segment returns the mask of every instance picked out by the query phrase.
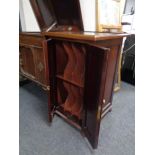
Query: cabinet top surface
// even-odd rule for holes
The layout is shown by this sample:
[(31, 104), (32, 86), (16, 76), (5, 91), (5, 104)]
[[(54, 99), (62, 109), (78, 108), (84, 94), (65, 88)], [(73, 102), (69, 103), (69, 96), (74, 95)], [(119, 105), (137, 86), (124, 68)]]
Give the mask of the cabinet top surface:
[(44, 35), (49, 37), (62, 38), (69, 39), (82, 40), (95, 41), (99, 41), (111, 39), (122, 38), (131, 34), (123, 33), (101, 33), (97, 32), (99, 33), (95, 32), (43, 32)]
[(26, 36), (24, 35), (29, 36), (34, 36), (43, 37), (43, 34), (39, 32), (20, 32), (19, 35), (22, 35)]

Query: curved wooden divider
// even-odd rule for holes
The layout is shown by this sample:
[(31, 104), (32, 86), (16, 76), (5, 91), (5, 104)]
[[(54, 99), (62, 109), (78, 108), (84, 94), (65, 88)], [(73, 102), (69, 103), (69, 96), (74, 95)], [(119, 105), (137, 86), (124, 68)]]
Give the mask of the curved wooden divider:
[(56, 43), (56, 61), (57, 67), (56, 65), (57, 91), (57, 98), (58, 104), (59, 104), (63, 107), (64, 111), (71, 113), (69, 114), (75, 116), (80, 120), (83, 109), (83, 92), (84, 82), (85, 68), (85, 64), (86, 50), (84, 46), (80, 46), (73, 43), (59, 41), (59, 42)]

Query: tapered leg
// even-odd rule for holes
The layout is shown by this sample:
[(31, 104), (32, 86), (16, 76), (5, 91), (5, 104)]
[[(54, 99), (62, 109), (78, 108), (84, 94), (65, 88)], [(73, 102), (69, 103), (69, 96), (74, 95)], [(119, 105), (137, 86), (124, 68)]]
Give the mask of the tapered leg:
[(112, 112), (112, 108), (111, 109), (110, 107), (109, 112)]
[(80, 132), (82, 136), (82, 137), (86, 137), (84, 131), (82, 129)]
[(51, 124), (52, 120), (52, 103), (50, 90), (47, 91), (48, 97), (48, 120)]

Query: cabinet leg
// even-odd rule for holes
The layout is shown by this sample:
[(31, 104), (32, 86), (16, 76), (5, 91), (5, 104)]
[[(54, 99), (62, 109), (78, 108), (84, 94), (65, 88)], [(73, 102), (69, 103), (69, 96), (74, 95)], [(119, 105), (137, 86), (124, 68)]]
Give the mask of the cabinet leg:
[(52, 118), (51, 114), (48, 113), (48, 120), (50, 124), (52, 122)]
[(109, 111), (110, 113), (112, 110), (112, 108), (110, 108)]
[(86, 137), (84, 131), (82, 129), (80, 132), (82, 136), (82, 137)]
[(48, 92), (48, 120), (50, 124), (52, 121), (52, 117), (51, 113), (52, 109), (52, 105), (51, 101), (52, 103), (51, 99), (50, 90)]

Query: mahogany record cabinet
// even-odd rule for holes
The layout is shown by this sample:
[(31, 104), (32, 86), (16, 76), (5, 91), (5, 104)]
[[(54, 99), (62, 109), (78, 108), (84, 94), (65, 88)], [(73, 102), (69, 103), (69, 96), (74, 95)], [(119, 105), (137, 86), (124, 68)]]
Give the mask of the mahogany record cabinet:
[(88, 140), (94, 149), (98, 147), (98, 141), (100, 125), (101, 120), (107, 112), (111, 111), (115, 75), (123, 37), (127, 35), (123, 33), (108, 33), (84, 32), (79, 0), (30, 0), (33, 10), (41, 30), (41, 33), (20, 33), (20, 66), (21, 74), (41, 85), (48, 93), (48, 111), (49, 121), (52, 121), (55, 114), (66, 120), (70, 124), (79, 129)]

